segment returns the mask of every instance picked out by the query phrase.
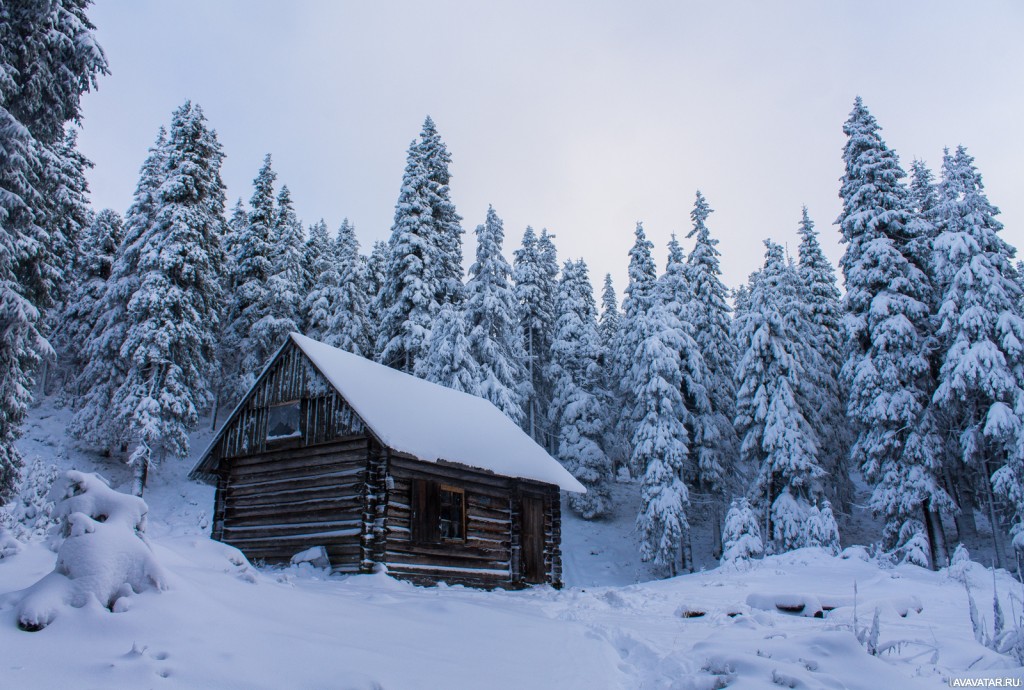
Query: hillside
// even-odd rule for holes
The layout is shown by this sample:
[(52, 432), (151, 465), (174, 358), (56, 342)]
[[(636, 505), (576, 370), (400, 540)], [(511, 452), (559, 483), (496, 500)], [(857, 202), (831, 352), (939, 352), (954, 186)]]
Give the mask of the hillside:
[[(838, 559), (810, 548), (757, 561), (745, 568), (718, 568), (655, 582), (638, 558), (632, 529), (634, 484), (616, 485), (617, 513), (608, 521), (588, 524), (566, 513), (564, 549), (566, 586), (561, 592), (546, 587), (520, 592), (485, 592), (456, 587), (418, 588), (385, 575), (334, 577), (308, 566), (279, 569), (254, 568), (233, 549), (206, 539), (212, 489), (185, 480), (185, 466), (162, 468), (145, 495), (150, 507), (148, 535), (171, 583), (168, 591), (137, 594), (127, 612), (112, 613), (96, 603), (63, 611), (50, 626), (36, 633), (18, 631), (10, 594), (32, 584), (53, 567), (54, 555), (38, 540), (0, 563), (0, 604), (0, 645), (6, 651), (3, 675), (16, 687), (203, 688), (759, 688), (772, 686), (822, 688), (946, 687), (949, 678), (1022, 678), (1024, 672), (1012, 658), (991, 651), (974, 640), (964, 585), (947, 570), (936, 574), (913, 566), (883, 566), (854, 548)], [(122, 467), (82, 455), (63, 435), (65, 412), (48, 403), (35, 408), (21, 446), (26, 455), (99, 472), (123, 490), (131, 479)], [(958, 568), (970, 584), (982, 617), (991, 621), (992, 573), (974, 563)], [(1021, 616), (1020, 584), (1002, 570), (994, 577), (1008, 619)], [(866, 634), (878, 610), (878, 658), (869, 657), (853, 633), (854, 623)], [(204, 433), (194, 437), (194, 448), (203, 449)]]

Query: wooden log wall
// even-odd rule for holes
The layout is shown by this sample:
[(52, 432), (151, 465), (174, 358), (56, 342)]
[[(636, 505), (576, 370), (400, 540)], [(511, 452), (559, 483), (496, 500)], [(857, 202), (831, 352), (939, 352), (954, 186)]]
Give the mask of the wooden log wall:
[(325, 546), (333, 568), (340, 572), (359, 572), (362, 555), (361, 537), (363, 533), (367, 461), (371, 440), (365, 435), (352, 435), (333, 443), (304, 448), (299, 447), (237, 457), (231, 461), (223, 488), (223, 519), (220, 539), (240, 549), (251, 560), (269, 563), (287, 563), (294, 554), (313, 546)]
[(310, 446), (328, 442), (341, 437), (366, 432), (362, 421), (295, 344), (290, 341), (278, 358), (253, 389), (237, 414), (223, 431), (219, 445), (214, 451), (221, 458), (235, 457), (258, 454), (267, 451), (266, 433), (269, 409), (272, 405), (301, 399), (300, 414), (301, 446)]
[[(515, 586), (512, 570), (512, 485), (514, 480), (442, 465), (427, 464), (393, 455), (390, 460), (391, 487), (388, 493), (386, 516), (387, 537), (384, 558), (389, 574), (419, 584), (433, 584), (440, 580), (450, 583), (486, 588)], [(464, 543), (448, 542), (433, 544), (414, 543), (411, 532), (412, 482), (413, 478), (425, 478), (465, 489), (466, 539)]]

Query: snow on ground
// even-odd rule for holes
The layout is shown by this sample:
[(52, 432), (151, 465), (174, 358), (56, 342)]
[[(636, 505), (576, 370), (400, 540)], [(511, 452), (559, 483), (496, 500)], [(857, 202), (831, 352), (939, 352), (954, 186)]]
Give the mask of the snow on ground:
[[(624, 482), (614, 489), (621, 506), (611, 520), (588, 524), (566, 513), (563, 525), (566, 588), (560, 591), (545, 587), (519, 592), (484, 592), (458, 587), (417, 588), (382, 575), (330, 577), (306, 564), (278, 570), (252, 568), (235, 550), (206, 538), (213, 491), (183, 479), (190, 463), (159, 470), (145, 496), (150, 506), (148, 537), (167, 576), (167, 591), (142, 591), (126, 612), (112, 613), (95, 602), (62, 611), (52, 624), (35, 634), (18, 630), (14, 606), (0, 607), (0, 686), (24, 688), (638, 688), (939, 688), (957, 676), (1022, 679), (1022, 668), (974, 641), (964, 585), (956, 578), (911, 566), (885, 567), (856, 557), (844, 559), (806, 550), (756, 561), (746, 569), (718, 568), (657, 582), (637, 557), (633, 530), (635, 486)], [(65, 445), (63, 464), (101, 473), (116, 487), (127, 488), (129, 475), (115, 464), (84, 456), (62, 438), (63, 411), (44, 406), (35, 410), (22, 446), (27, 456), (59, 457)], [(56, 555), (35, 540), (18, 553), (0, 561), (0, 596), (28, 587), (53, 569)], [(978, 607), (991, 626), (992, 574), (974, 563), (965, 570)], [(877, 658), (869, 656), (853, 634), (855, 583), (857, 628), (867, 629), (878, 609), (880, 646), (892, 650)], [(996, 577), (1004, 610), (1021, 615), (1021, 586), (1003, 571)], [(817, 618), (792, 611), (798, 604), (827, 609)]]

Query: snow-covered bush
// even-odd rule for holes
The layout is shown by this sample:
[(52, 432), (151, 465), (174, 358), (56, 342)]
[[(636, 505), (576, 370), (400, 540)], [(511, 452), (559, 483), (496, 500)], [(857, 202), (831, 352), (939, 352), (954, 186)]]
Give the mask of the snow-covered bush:
[(52, 622), (62, 606), (83, 607), (93, 598), (112, 611), (127, 611), (130, 594), (153, 588), (162, 590), (167, 588), (167, 577), (156, 560), (145, 536), (147, 505), (141, 498), (113, 491), (99, 475), (69, 471), (54, 486), (50, 496), (57, 502), (53, 513), (59, 520), (59, 536), (65, 538), (57, 552), (55, 569), (36, 583), (18, 594), (20, 600), (17, 617), (19, 627), (31, 631), (39, 630)]
[(902, 555), (901, 562), (916, 565), (925, 568), (930, 568), (929, 557), (930, 546), (922, 524), (916, 520), (906, 520), (899, 531), (899, 545), (898, 552)]
[(764, 548), (757, 517), (746, 498), (733, 499), (726, 517), (722, 536), (723, 542), (723, 553), (721, 563), (745, 561), (763, 554)]
[(23, 542), (44, 537), (56, 522), (53, 512), (53, 502), (49, 495), (53, 484), (60, 475), (59, 469), (54, 465), (45, 462), (37, 456), (25, 471), (21, 489), (5, 510), (4, 522), (13, 537)]
[(821, 508), (814, 506), (809, 510), (804, 529), (804, 544), (808, 546), (819, 547), (827, 551), (832, 555), (838, 555), (841, 550), (838, 527), (829, 501), (825, 500)]

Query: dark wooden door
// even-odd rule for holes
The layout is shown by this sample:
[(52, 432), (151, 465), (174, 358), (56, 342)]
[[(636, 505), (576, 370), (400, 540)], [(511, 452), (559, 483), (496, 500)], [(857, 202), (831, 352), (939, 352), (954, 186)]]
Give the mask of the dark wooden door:
[(545, 583), (544, 552), (545, 535), (544, 522), (544, 504), (542, 498), (526, 496), (522, 500), (522, 569), (525, 582), (530, 583)]

